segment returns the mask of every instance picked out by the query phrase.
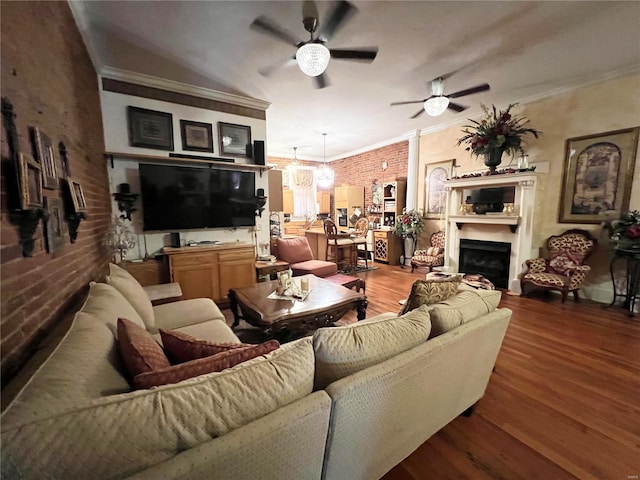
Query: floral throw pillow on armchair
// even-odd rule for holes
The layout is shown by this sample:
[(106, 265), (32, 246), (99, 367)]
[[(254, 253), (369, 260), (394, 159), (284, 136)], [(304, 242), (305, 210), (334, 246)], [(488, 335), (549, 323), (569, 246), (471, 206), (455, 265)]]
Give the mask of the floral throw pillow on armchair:
[(560, 252), (552, 255), (552, 256), (548, 263), (548, 273), (554, 273), (562, 275), (567, 275), (572, 268), (581, 265), (584, 259), (582, 255), (576, 253), (564, 252)]

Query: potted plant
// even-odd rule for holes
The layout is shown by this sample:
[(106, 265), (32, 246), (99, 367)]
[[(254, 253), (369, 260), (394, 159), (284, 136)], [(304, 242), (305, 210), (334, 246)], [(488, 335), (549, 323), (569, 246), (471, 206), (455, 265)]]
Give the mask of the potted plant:
[(401, 264), (404, 265), (411, 259), (415, 250), (416, 239), (421, 232), (424, 226), (424, 222), (422, 212), (417, 210), (411, 210), (404, 212), (396, 218), (394, 229), (394, 234), (395, 234), (403, 238), (404, 255)]
[(498, 111), (494, 105), (490, 111), (482, 104), (484, 115), (480, 121), (469, 119), (474, 125), (465, 125), (462, 131), (465, 135), (458, 140), (457, 145), (467, 144), (466, 150), (471, 151), (474, 156), (484, 155), (484, 162), (490, 169), (490, 174), (495, 173), (497, 167), (501, 162), (502, 153), (507, 152), (514, 156), (518, 153), (523, 155), (522, 138), (525, 134), (532, 134), (536, 139), (542, 132), (526, 126), (530, 121), (524, 117), (519, 118), (510, 113), (511, 109), (518, 104), (510, 104), (507, 109)]

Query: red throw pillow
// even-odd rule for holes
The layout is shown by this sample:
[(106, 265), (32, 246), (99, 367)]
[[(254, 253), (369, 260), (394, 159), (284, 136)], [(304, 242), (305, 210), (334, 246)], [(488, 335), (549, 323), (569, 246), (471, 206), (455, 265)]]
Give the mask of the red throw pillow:
[(178, 331), (159, 329), (165, 353), (173, 365), (213, 355), (233, 349), (253, 346), (252, 344), (240, 343), (216, 343), (203, 340), (199, 340), (192, 336)]
[(134, 378), (134, 386), (138, 389), (144, 389), (178, 382), (204, 374), (220, 371), (251, 359), (268, 353), (279, 348), (279, 343), (275, 340), (271, 340), (261, 344), (248, 347), (236, 348), (210, 356), (190, 361), (165, 368), (161, 370), (145, 372), (138, 375)]
[(131, 321), (120, 317), (117, 324), (118, 345), (128, 371), (133, 378), (142, 373), (163, 369), (170, 366), (169, 361), (165, 355), (162, 348), (156, 341), (148, 331)]
[(553, 254), (551, 258), (548, 263), (550, 269), (550, 273), (557, 273), (562, 275), (566, 275), (571, 268), (581, 265), (583, 260), (583, 256), (574, 253), (566, 252), (561, 252), (559, 253)]

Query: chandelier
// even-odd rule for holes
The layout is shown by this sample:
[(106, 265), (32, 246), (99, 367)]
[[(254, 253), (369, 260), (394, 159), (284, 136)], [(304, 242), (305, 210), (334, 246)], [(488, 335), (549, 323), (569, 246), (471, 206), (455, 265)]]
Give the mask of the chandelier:
[(317, 175), (317, 181), (319, 186), (323, 188), (328, 188), (332, 186), (334, 181), (335, 174), (333, 170), (327, 165), (326, 158), (326, 137), (327, 133), (323, 133), (324, 141), (324, 146), (323, 155), (324, 163), (322, 167), (318, 170)]

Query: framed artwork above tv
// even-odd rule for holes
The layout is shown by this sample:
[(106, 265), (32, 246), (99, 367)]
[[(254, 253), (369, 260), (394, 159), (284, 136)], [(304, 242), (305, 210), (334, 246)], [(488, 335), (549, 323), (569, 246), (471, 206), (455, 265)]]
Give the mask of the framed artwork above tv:
[(220, 145), (220, 151), (221, 155), (225, 155), (247, 157), (247, 146), (252, 145), (251, 132), (251, 127), (240, 125), (221, 122), (218, 122), (218, 133)]
[(170, 113), (155, 111), (131, 106), (127, 106), (127, 111), (129, 134), (130, 145), (136, 147), (166, 150), (173, 150), (173, 131), (172, 116)]

